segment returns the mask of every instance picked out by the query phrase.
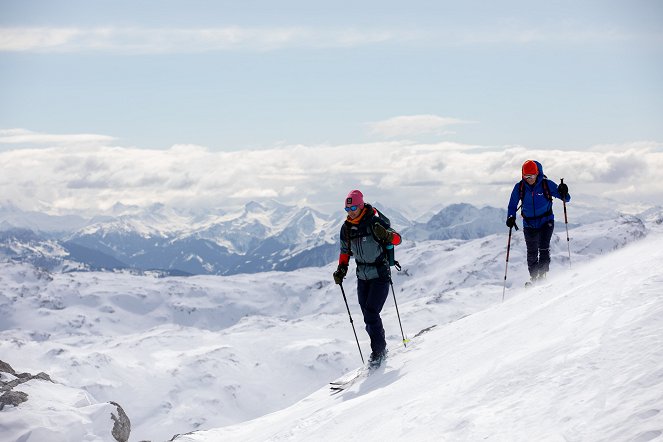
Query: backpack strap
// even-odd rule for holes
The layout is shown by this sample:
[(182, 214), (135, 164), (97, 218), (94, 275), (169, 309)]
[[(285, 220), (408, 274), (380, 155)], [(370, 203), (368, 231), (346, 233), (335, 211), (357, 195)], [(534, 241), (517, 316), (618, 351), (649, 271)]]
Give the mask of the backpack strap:
[[(542, 182), (542, 186), (545, 198), (549, 201), (552, 201), (552, 197), (548, 184), (548, 180), (546, 176), (544, 174)], [(524, 186), (525, 182), (521, 179), (519, 187), (519, 200), (522, 201), (524, 197), (524, 190), (525, 192)]]
[(548, 185), (548, 181), (547, 176), (546, 178), (544, 174), (544, 178), (542, 182), (544, 193), (544, 195), (548, 201), (552, 201), (552, 196)]
[[(548, 185), (548, 181), (547, 176), (543, 175), (542, 185), (544, 196), (548, 201), (552, 203), (552, 196)], [(521, 212), (522, 218), (527, 221), (539, 219), (553, 214), (552, 205), (550, 205), (550, 208), (543, 214), (531, 217), (526, 216)], [(524, 187), (525, 181), (521, 179), (519, 187), (519, 198), (521, 202), (521, 208), (525, 190)]]

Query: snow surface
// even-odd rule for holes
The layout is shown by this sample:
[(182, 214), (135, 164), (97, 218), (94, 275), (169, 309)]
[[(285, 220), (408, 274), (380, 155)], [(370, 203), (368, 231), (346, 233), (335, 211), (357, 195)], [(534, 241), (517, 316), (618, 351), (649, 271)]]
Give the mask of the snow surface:
[[(96, 408), (111, 400), (120, 403), (133, 423), (131, 440), (163, 441), (179, 433), (177, 441), (350, 440), (411, 440), (636, 441), (663, 440), (663, 273), (663, 234), (657, 212), (650, 223), (627, 216), (571, 229), (571, 270), (564, 226), (559, 222), (552, 244), (553, 263), (548, 281), (531, 289), (521, 288), (526, 278), (522, 233), (515, 233), (512, 244), (505, 302), (501, 302), (505, 265), (506, 235), (493, 235), (475, 240), (405, 242), (397, 252), (404, 269), (393, 277), (403, 327), (409, 338), (426, 327), (436, 326), (403, 348), (392, 297), (385, 306), (383, 318), (391, 351), (385, 366), (347, 391), (331, 397), (327, 383), (356, 369), (361, 363), (343, 300), (330, 276), (335, 266), (225, 277), (157, 278), (120, 273), (49, 274), (24, 264), (0, 263), (0, 358), (19, 372), (48, 372), (55, 384), (30, 382), (28, 402), (0, 411), (1, 440), (39, 441), (38, 432), (57, 434), (62, 441), (103, 440)], [(369, 349), (356, 300), (353, 276), (344, 285), (365, 358)], [(28, 410), (51, 409), (64, 417), (48, 420)], [(64, 395), (60, 408), (50, 400), (59, 394), (51, 388), (75, 390)], [(71, 431), (71, 422), (82, 422), (85, 433)]]
[(660, 440), (663, 433), (663, 300), (662, 289), (663, 236), (659, 235), (613, 254), (579, 266), (569, 274), (561, 274), (534, 288), (519, 290), (506, 302), (434, 329), (414, 340), (408, 349), (394, 348), (385, 365), (362, 381), (333, 397), (325, 386), (291, 407), (247, 423), (180, 436), (176, 441), (357, 440), (435, 440), (464, 441), (494, 440), (547, 441), (641, 441)]

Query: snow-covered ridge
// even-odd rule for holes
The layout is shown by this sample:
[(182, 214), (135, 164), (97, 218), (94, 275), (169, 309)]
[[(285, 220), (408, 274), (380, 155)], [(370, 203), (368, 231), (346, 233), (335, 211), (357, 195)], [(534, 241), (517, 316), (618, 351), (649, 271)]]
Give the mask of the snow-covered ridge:
[[(162, 278), (110, 272), (50, 273), (24, 263), (0, 263), (0, 356), (19, 371), (45, 372), (67, 387), (83, 391), (94, 403), (119, 402), (132, 420), (132, 440), (169, 440), (173, 435), (247, 422), (297, 403), (328, 405), (317, 400), (321, 392), (304, 400), (333, 379), (359, 366), (360, 360), (340, 291), (330, 278), (335, 264), (286, 272), (179, 278)], [(387, 365), (399, 371), (386, 376), (392, 384), (409, 384), (408, 366), (422, 367), (424, 355), (441, 354), (431, 372), (474, 371), (470, 365), (443, 365), (453, 358), (447, 347), (461, 353), (473, 349), (478, 342), (466, 339), (478, 331), (462, 331), (439, 339), (432, 333), (444, 329), (443, 325), (501, 304), (506, 238), (503, 233), (472, 240), (435, 240), (404, 244), (398, 253), (404, 270), (394, 274), (394, 285), (405, 333), (411, 338), (418, 330), (437, 325), (428, 335), (442, 344), (423, 348), (415, 340), (411, 349), (399, 356), (400, 332), (392, 300), (388, 301), (383, 317), (395, 365)], [(587, 291), (613, 273), (626, 272), (640, 260), (621, 262), (620, 250), (650, 241), (660, 249), (658, 214), (652, 214), (653, 224), (630, 216), (570, 229), (573, 270), (569, 271), (565, 229), (558, 228), (552, 243), (553, 262), (549, 282), (556, 296), (569, 291), (575, 283)], [(526, 277), (522, 234), (513, 235), (506, 304), (529, 297), (520, 288)], [(354, 276), (344, 283), (364, 354), (368, 346), (354, 292)], [(502, 321), (526, 332), (526, 324), (516, 322), (530, 313), (515, 310), (505, 312)], [(616, 249), (613, 267), (591, 272), (592, 263)], [(285, 438), (283, 425), (267, 425), (256, 421), (255, 434), (264, 435), (270, 426)], [(245, 430), (231, 428), (227, 440), (243, 440)], [(362, 389), (388, 391), (389, 383), (368, 384)], [(303, 411), (298, 416), (316, 429), (319, 414), (311, 421)], [(435, 416), (423, 401), (419, 412)], [(660, 289), (660, 285), (644, 276), (643, 283)], [(465, 385), (462, 378), (448, 385)], [(55, 426), (55, 430), (67, 435), (66, 429)], [(390, 393), (378, 402), (390, 402)], [(499, 326), (489, 328), (499, 336)], [(302, 440), (296, 431), (291, 440)], [(464, 343), (467, 350), (452, 347)], [(651, 252), (652, 263), (659, 258)]]
[[(326, 215), (307, 207), (287, 206), (274, 201), (264, 203), (250, 202), (242, 210), (232, 213), (208, 214), (204, 216), (178, 213), (161, 205), (112, 217), (92, 219), (89, 225), (64, 235), (31, 233), (30, 243), (18, 250), (14, 247), (5, 246), (6, 255), (18, 260), (35, 263), (42, 262), (48, 270), (65, 270), (78, 269), (101, 270), (132, 269), (138, 271), (160, 270), (172, 274), (223, 274), (252, 273), (271, 270), (292, 270), (305, 267), (325, 265), (336, 258), (338, 251), (338, 234), (344, 215)], [(455, 205), (443, 210), (429, 223), (418, 223), (410, 221), (393, 209), (383, 209), (392, 220), (394, 227), (411, 240), (458, 238), (465, 239), (475, 238), (503, 230), (503, 212), (496, 209), (477, 209), (470, 205)], [(462, 219), (462, 228), (434, 222), (438, 217)], [(5, 239), (0, 245), (20, 242), (13, 228), (2, 233)], [(47, 248), (40, 246), (47, 241), (55, 242), (62, 251), (59, 255), (49, 254)]]
[[(63, 232), (44, 232), (21, 229), (10, 223), (22, 219), (17, 209), (0, 209), (0, 221), (5, 227), (0, 232), (0, 256), (41, 266), (52, 271), (93, 270), (128, 270), (169, 275), (215, 274), (220, 275), (294, 269), (324, 265), (336, 259), (338, 252), (338, 233), (344, 214), (327, 215), (307, 207), (287, 206), (274, 201), (262, 203), (251, 202), (237, 212), (196, 214), (178, 212), (161, 204), (146, 209), (119, 207), (117, 216), (91, 219), (85, 227)], [(411, 221), (395, 210), (375, 203), (391, 219), (393, 225), (403, 236), (406, 242), (451, 239), (473, 239), (504, 231), (505, 210), (488, 207), (477, 208), (469, 204), (456, 204), (445, 207), (425, 222)], [(571, 227), (615, 218), (619, 214), (595, 213), (578, 203)]]

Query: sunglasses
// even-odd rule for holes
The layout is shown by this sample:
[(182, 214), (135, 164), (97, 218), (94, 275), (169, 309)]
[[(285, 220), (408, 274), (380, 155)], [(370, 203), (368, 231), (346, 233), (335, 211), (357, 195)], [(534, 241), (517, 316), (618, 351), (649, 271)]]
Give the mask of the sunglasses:
[(537, 175), (535, 174), (529, 174), (527, 175), (523, 175), (523, 178), (526, 179), (536, 178)]
[(354, 205), (353, 206), (347, 207), (345, 207), (345, 211), (348, 212), (357, 210), (358, 206)]

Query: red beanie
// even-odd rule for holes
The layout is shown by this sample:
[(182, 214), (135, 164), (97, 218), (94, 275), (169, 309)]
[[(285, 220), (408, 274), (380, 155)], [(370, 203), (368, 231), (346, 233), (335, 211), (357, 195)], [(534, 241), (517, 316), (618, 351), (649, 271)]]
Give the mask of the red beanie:
[(528, 160), (523, 163), (522, 168), (522, 175), (538, 175), (538, 167), (536, 163), (532, 160)]
[(364, 206), (363, 194), (358, 190), (352, 190), (347, 196), (345, 201), (345, 205), (346, 207), (350, 207), (355, 205), (359, 208), (363, 208)]

